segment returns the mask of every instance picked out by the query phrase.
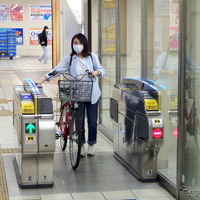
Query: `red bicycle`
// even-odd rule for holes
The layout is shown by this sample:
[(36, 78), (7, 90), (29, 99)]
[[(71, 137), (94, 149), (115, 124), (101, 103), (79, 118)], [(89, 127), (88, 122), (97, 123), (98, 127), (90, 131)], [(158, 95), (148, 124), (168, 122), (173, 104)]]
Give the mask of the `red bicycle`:
[(85, 74), (81, 74), (75, 77), (67, 73), (63, 73), (54, 71), (48, 75), (54, 76), (58, 73), (63, 74), (64, 80), (58, 80), (59, 94), (59, 98), (61, 102), (60, 109), (60, 116), (58, 121), (56, 124), (60, 130), (59, 132), (56, 132), (56, 139), (60, 138), (60, 145), (63, 152), (66, 149), (68, 140), (69, 140), (69, 151), (71, 166), (75, 171), (79, 165), (80, 160), (81, 146), (81, 121), (79, 113), (79, 109), (78, 102), (86, 102), (91, 101), (91, 96), (92, 92), (93, 82), (88, 71), (87, 70)]

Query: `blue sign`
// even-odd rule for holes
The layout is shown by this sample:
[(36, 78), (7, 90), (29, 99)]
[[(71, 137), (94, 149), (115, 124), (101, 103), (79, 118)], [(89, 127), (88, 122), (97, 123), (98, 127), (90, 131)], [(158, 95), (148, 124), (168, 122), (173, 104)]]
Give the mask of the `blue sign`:
[(16, 44), (19, 45), (23, 45), (23, 28), (15, 28), (16, 38)]

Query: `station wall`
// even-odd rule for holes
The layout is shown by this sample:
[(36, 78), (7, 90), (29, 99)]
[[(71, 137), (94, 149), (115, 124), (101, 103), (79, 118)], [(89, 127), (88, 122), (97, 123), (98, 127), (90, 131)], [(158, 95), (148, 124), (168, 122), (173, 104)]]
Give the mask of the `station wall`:
[[(30, 10), (30, 5), (39, 6), (50, 6), (51, 4), (51, 0), (40, 0), (39, 2), (34, 0), (1, 0), (0, 7), (1, 11), (2, 9), (4, 14), (5, 12), (4, 8), (10, 5), (22, 5), (21, 13), (22, 11), (23, 13), (23, 17), (22, 21), (18, 19), (19, 20), (12, 20), (10, 21), (0, 17), (0, 28), (17, 28), (23, 30), (22, 38), (23, 44), (21, 45), (17, 45), (17, 51), (16, 49), (17, 56), (39, 56), (42, 52), (42, 50), (39, 44), (36, 44), (36, 37), (30, 37), (32, 33), (34, 36), (34, 32), (42, 31), (44, 26), (48, 26), (51, 31), (52, 25), (51, 20), (40, 21), (38, 20), (31, 20), (30, 13), (29, 8)], [(48, 46), (49, 56), (51, 56), (52, 49), (52, 45), (50, 43)], [(49, 37), (51, 41), (51, 36), (49, 36)]]

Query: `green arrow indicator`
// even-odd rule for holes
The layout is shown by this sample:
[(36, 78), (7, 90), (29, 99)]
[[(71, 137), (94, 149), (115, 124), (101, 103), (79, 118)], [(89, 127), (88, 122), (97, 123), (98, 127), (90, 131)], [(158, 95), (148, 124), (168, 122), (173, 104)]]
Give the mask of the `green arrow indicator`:
[(26, 123), (25, 125), (25, 129), (26, 133), (35, 133), (36, 128), (35, 123)]

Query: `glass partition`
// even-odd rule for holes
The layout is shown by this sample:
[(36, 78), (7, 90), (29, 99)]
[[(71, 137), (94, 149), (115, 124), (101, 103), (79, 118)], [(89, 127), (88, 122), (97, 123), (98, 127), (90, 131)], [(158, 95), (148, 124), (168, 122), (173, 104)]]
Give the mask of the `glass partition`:
[(148, 51), (147, 56), (147, 78), (154, 81), (155, 85), (161, 93), (161, 98), (160, 106), (161, 114), (164, 119), (164, 144), (161, 148), (158, 155), (158, 173), (162, 175), (166, 179), (170, 181), (174, 185), (176, 185), (176, 181), (177, 139), (177, 132), (178, 134), (177, 123), (178, 118), (177, 115), (178, 97), (177, 93), (178, 83), (178, 51), (179, 17), (179, 1), (165, 0), (162, 1), (156, 0), (147, 3), (147, 16), (148, 22), (147, 31), (148, 35), (147, 46)]
[[(107, 131), (110, 131), (110, 135), (112, 132), (112, 127), (110, 121), (110, 113), (109, 109), (110, 105), (109, 106), (110, 98), (111, 98), (114, 85), (116, 82), (116, 1), (114, 0), (106, 1), (108, 0), (102, 0), (101, 3), (100, 7), (101, 7), (100, 13), (101, 17), (100, 22), (101, 20), (101, 28), (100, 32), (101, 38), (101, 45), (100, 43), (101, 49), (101, 61), (102, 65), (105, 69), (107, 75), (101, 79), (102, 100), (101, 105), (100, 121), (101, 125), (107, 129)], [(107, 136), (112, 138), (112, 135)]]
[(186, 19), (185, 24), (183, 35), (184, 41), (181, 45), (185, 49), (184, 62), (182, 66), (184, 70), (184, 90), (180, 92), (184, 94), (184, 99), (183, 106), (184, 110), (183, 127), (184, 132), (180, 136), (180, 148), (181, 148), (179, 153), (180, 157), (179, 170), (180, 174), (179, 185), (180, 191), (186, 195), (188, 199), (194, 199), (196, 200), (200, 198), (200, 173), (199, 169), (200, 165), (200, 99), (199, 101), (200, 91), (199, 89), (200, 85), (200, 59), (199, 55), (200, 47), (200, 38), (199, 36), (200, 32), (199, 28), (200, 20), (200, 1), (196, 0), (188, 0), (184, 2), (186, 6), (185, 19)]
[[(147, 77), (142, 77), (153, 81), (161, 94), (160, 106), (161, 114), (164, 118), (164, 143), (158, 155), (158, 173), (171, 182), (172, 185), (176, 185), (177, 151), (177, 141), (178, 133), (177, 124), (178, 88), (178, 68), (179, 14), (179, 0), (142, 0), (114, 0), (110, 1), (102, 0), (100, 4), (100, 20), (101, 26), (100, 30), (101, 38), (100, 42), (101, 48), (100, 56), (102, 65), (105, 67), (107, 74), (101, 81), (102, 91), (102, 98), (100, 118), (100, 124), (112, 134), (112, 124), (110, 123), (109, 102), (112, 95), (113, 87), (117, 80), (121, 82), (124, 77), (141, 77), (141, 67), (142, 63), (146, 64)], [(142, 45), (147, 41), (146, 49), (147, 61), (141, 63), (142, 56)], [(146, 23), (146, 41), (142, 41), (142, 35), (141, 27)], [(143, 16), (141, 10), (146, 13)]]
[[(140, 0), (133, 1), (131, 0), (122, 0), (116, 1), (114, 0), (110, 1), (102, 0), (101, 3), (101, 56), (102, 64), (105, 68), (107, 73), (106, 77), (102, 79), (102, 108), (100, 121), (101, 125), (111, 132), (112, 132), (112, 127), (110, 121), (109, 105), (109, 101), (112, 95), (113, 87), (115, 83), (121, 81), (123, 77), (129, 76), (136, 77), (140, 77), (141, 71), (141, 27), (141, 4)], [(118, 12), (116, 17), (116, 9)], [(116, 49), (116, 45), (118, 49)]]

